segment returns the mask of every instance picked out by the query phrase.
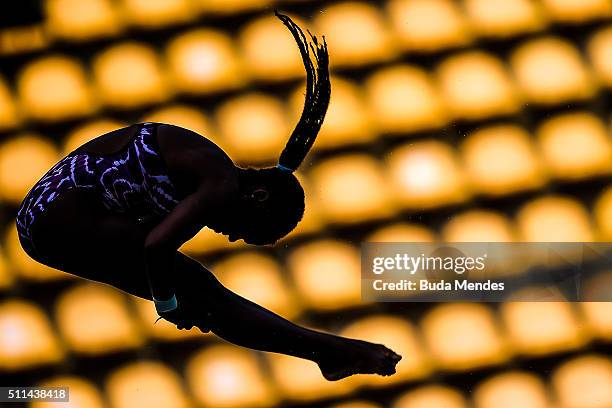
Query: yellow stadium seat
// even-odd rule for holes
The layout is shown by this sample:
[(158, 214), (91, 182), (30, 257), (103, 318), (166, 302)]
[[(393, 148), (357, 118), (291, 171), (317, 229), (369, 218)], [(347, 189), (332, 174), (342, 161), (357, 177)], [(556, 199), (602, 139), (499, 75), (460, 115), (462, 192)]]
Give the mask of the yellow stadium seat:
[(354, 400), (353, 401), (343, 402), (329, 406), (329, 408), (382, 408), (382, 406), (376, 403), (368, 401)]
[(435, 235), (433, 231), (422, 225), (406, 223), (395, 223), (377, 229), (366, 237), (366, 242), (431, 242), (435, 240)]
[(587, 50), (593, 69), (601, 83), (608, 87), (612, 87), (612, 26), (608, 26), (593, 34), (587, 43)]
[(316, 193), (312, 187), (312, 183), (307, 179), (298, 171), (295, 174), (303, 188), (305, 197), (305, 207), (303, 217), (294, 230), (293, 230), (279, 241), (279, 245), (298, 236), (318, 232), (324, 225), (322, 218), (320, 206)]
[(511, 64), (519, 86), (526, 98), (530, 101), (538, 104), (549, 105), (563, 104), (572, 101), (588, 99), (596, 92), (596, 86), (592, 77), (585, 67), (578, 51), (570, 42), (554, 37), (548, 37), (529, 41), (516, 48), (511, 57)]
[(16, 126), (20, 121), (20, 116), (17, 110), (14, 98), (4, 78), (0, 76), (0, 131), (10, 130)]
[(189, 330), (179, 330), (177, 326), (163, 319), (156, 321), (159, 317), (154, 305), (151, 301), (134, 296), (131, 297), (140, 323), (140, 326), (146, 335), (159, 341), (170, 342), (193, 339), (199, 337), (201, 338), (209, 334), (204, 334), (197, 328), (193, 328)]
[(180, 92), (197, 95), (232, 89), (241, 86), (244, 82), (244, 76), (231, 40), (227, 35), (221, 32), (203, 29), (198, 29), (180, 35), (171, 40), (166, 49), (166, 53), (172, 82)]
[(63, 144), (63, 151), (65, 155), (73, 151), (82, 145), (97, 137), (126, 126), (124, 123), (111, 119), (100, 118), (94, 121), (83, 124), (72, 130), (67, 136)]
[(93, 71), (99, 94), (103, 102), (115, 108), (128, 109), (161, 102), (167, 99), (170, 92), (168, 84), (163, 72), (159, 59), (154, 50), (147, 45), (131, 42), (111, 46), (96, 56), (93, 62)]
[(350, 154), (337, 156), (319, 163), (309, 174), (318, 198), (322, 213), (331, 223), (348, 224), (387, 217), (393, 213), (390, 193), (380, 165), (377, 161), (369, 156), (358, 154)]
[(444, 99), (453, 117), (468, 120), (477, 120), (489, 117), (514, 113), (520, 109), (521, 101), (502, 62), (492, 55), (478, 51), (473, 51), (452, 56), (446, 59), (438, 66), (437, 74)]
[[(294, 78), (300, 78), (304, 76), (304, 69), (298, 48), (292, 35), (280, 21), (273, 16), (266, 16), (253, 20), (240, 31), (239, 40), (245, 66), (250, 74), (257, 79), (267, 81), (282, 81)], [(304, 28), (309, 26), (296, 17), (295, 23)]]
[(125, 298), (121, 293), (112, 288), (98, 284), (88, 283), (79, 285), (69, 289), (60, 296), (56, 304), (55, 313), (59, 329), (68, 346), (77, 353), (92, 355), (102, 354), (136, 348), (143, 344), (144, 339), (139, 327), (130, 315)]
[(395, 400), (391, 406), (393, 408), (467, 408), (467, 403), (462, 394), (455, 389), (439, 385), (427, 385), (415, 389), (402, 394)]
[(594, 240), (594, 235), (587, 210), (578, 202), (573, 199), (561, 196), (544, 196), (527, 203), (522, 207), (517, 215), (517, 221), (522, 240), (526, 242), (590, 242)]
[(326, 36), (331, 56), (330, 63), (335, 66), (358, 66), (388, 60), (396, 55), (393, 38), (380, 12), (375, 6), (362, 2), (345, 2), (327, 6), (315, 16), (314, 21), (316, 28), (316, 33)]
[(605, 242), (612, 242), (612, 184), (602, 192), (597, 199), (593, 210), (595, 222), (597, 223), (599, 239)]
[(552, 377), (552, 385), (562, 408), (606, 408), (612, 406), (612, 362), (609, 357), (596, 355), (585, 355), (573, 359), (566, 362), (556, 369)]
[(377, 71), (366, 80), (365, 87), (368, 96), (369, 106), (372, 111), (372, 117), (375, 121), (380, 132), (396, 134), (426, 130), (440, 127), (448, 123), (448, 114), (441, 98), (427, 72), (419, 68), (406, 65), (399, 65)]
[(197, 11), (189, 0), (121, 0), (121, 10), (127, 21), (134, 25), (146, 28), (160, 28), (166, 26), (188, 22), (194, 20), (197, 15)]
[(0, 248), (0, 290), (4, 290), (11, 287), (15, 281), (15, 277), (6, 259), (3, 248)]
[(394, 195), (404, 208), (415, 209), (432, 208), (444, 205), (459, 203), (465, 200), (467, 196), (463, 174), (457, 162), (454, 151), (447, 144), (432, 140), (406, 144), (395, 149), (389, 154), (387, 160), (389, 177), (392, 184)]
[(588, 339), (588, 335), (575, 314), (571, 304), (567, 302), (536, 302), (509, 302), (501, 305), (501, 316), (505, 324), (508, 338), (518, 352), (527, 355), (545, 355), (575, 349), (584, 345)]
[(541, 380), (533, 374), (522, 372), (506, 372), (487, 379), (478, 385), (474, 393), (475, 408), (513, 408), (518, 407), (541, 408), (553, 408), (547, 390)]
[(446, 48), (466, 45), (471, 39), (469, 28), (459, 7), (451, 0), (393, 0), (387, 3), (386, 9), (397, 37), (403, 48), (410, 51), (425, 52), (438, 51)]
[(260, 408), (272, 406), (277, 402), (277, 394), (269, 380), (262, 372), (255, 354), (251, 351), (227, 345), (211, 346), (199, 352), (190, 358), (186, 370), (187, 380), (192, 392), (200, 406), (207, 408), (229, 407), (238, 408)]
[(267, 6), (274, 3), (274, 0), (191, 0), (194, 4), (198, 5), (203, 12), (213, 14), (231, 14), (244, 12), (254, 10), (263, 9)]
[(478, 34), (482, 36), (503, 38), (533, 32), (544, 28), (546, 21), (541, 9), (533, 0), (464, 0), (463, 3), (470, 23), (470, 27)]
[(0, 145), (0, 195), (2, 199), (16, 205), (20, 203), (31, 188), (60, 158), (57, 149), (50, 141), (33, 134), (21, 134), (6, 141)]
[(416, 330), (408, 321), (395, 317), (380, 315), (369, 315), (368, 317), (358, 320), (350, 324), (341, 331), (341, 336), (362, 340), (384, 345), (403, 357), (396, 367), (396, 373), (389, 377), (374, 376), (370, 377), (357, 377), (361, 384), (367, 386), (385, 386), (422, 378), (428, 375), (431, 370), (431, 363), (428, 356), (423, 350), (421, 343), (417, 337)]
[(356, 306), (361, 303), (360, 271), (360, 257), (358, 249), (353, 246), (343, 242), (330, 240), (321, 240), (308, 243), (296, 248), (287, 257), (287, 267), (291, 274), (298, 293), (306, 306), (311, 309), (323, 311), (327, 311)]
[(441, 233), (444, 241), (449, 242), (512, 242), (516, 240), (515, 231), (508, 218), (502, 214), (494, 211), (474, 209), (454, 216), (443, 226)]
[(42, 264), (34, 260), (25, 252), (21, 246), (16, 228), (15, 223), (11, 223), (7, 229), (5, 234), (4, 241), (6, 249), (7, 259), (12, 270), (20, 277), (30, 281), (39, 282), (44, 282), (69, 278), (74, 276)]
[(175, 125), (190, 130), (199, 134), (216, 143), (218, 138), (215, 133), (210, 119), (199, 109), (195, 107), (184, 105), (170, 105), (154, 111), (144, 116), (141, 121), (145, 121), (163, 123)]
[(446, 304), (435, 307), (427, 313), (421, 323), (422, 331), (429, 349), (435, 362), (444, 369), (454, 371), (465, 370), (505, 362), (509, 357), (509, 350), (492, 314), (489, 308), (479, 304)]
[[(313, 148), (319, 150), (337, 148), (352, 145), (360, 145), (373, 142), (376, 136), (371, 115), (364, 103), (361, 89), (353, 82), (334, 76), (331, 80), (333, 90), (333, 95), (321, 129)], [(300, 86), (292, 96), (291, 101), (294, 120), (297, 122), (302, 111), (304, 103), (304, 86)]]
[(270, 365), (272, 378), (274, 379), (276, 387), (284, 398), (288, 400), (304, 402), (320, 400), (332, 397), (336, 397), (348, 394), (356, 387), (355, 376), (336, 381), (327, 381), (322, 375), (318, 366), (313, 362), (298, 358), (281, 354), (271, 354), (266, 355)]
[(48, 32), (54, 37), (62, 39), (77, 41), (89, 40), (113, 36), (119, 33), (123, 27), (112, 0), (51, 0), (44, 2), (46, 14), (46, 21)]
[(97, 107), (86, 77), (82, 67), (79, 62), (71, 58), (62, 56), (51, 56), (38, 59), (26, 65), (18, 75), (17, 86), (20, 102), (25, 114), (35, 120), (52, 121), (70, 119), (93, 113)]
[(222, 142), (222, 146), (235, 161), (241, 164), (275, 163), (291, 133), (287, 119), (284, 105), (274, 97), (258, 93), (250, 93), (233, 98), (223, 103), (216, 112), (216, 127), (219, 131)]
[(612, 4), (607, 0), (542, 0), (547, 12), (554, 20), (567, 23), (582, 23), (591, 20), (598, 20), (612, 15)]
[(580, 302), (579, 304), (582, 314), (586, 319), (586, 323), (589, 328), (597, 337), (608, 341), (612, 341), (612, 302)]
[(592, 113), (582, 112), (576, 112), (569, 114), (559, 115), (548, 120), (539, 127), (537, 133), (543, 158), (552, 174), (556, 177), (562, 179), (576, 180), (612, 173), (612, 145), (608, 130), (602, 121)]
[(32, 303), (18, 300), (9, 300), (0, 304), (0, 369), (12, 371), (60, 362), (63, 358), (64, 352), (51, 328), (48, 318), (39, 307)]
[(528, 133), (521, 128), (513, 125), (497, 125), (477, 130), (470, 134), (461, 146), (462, 159), (471, 188), (479, 193), (492, 196), (509, 194), (542, 187), (546, 181), (546, 174)]
[(282, 276), (281, 268), (274, 258), (259, 252), (252, 251), (248, 252), (242, 252), (228, 257), (213, 265), (212, 270), (220, 281), (227, 287), (241, 296), (287, 318), (294, 318), (300, 311), (300, 307), (294, 294), (288, 287)]
[(113, 408), (188, 408), (192, 405), (185, 393), (179, 376), (171, 369), (159, 362), (145, 360), (130, 363), (121, 367), (110, 374), (106, 383), (106, 389), (109, 402)]
[(207, 228), (203, 228), (190, 240), (185, 243), (180, 249), (189, 255), (201, 255), (207, 253), (211, 253), (219, 251), (225, 251), (234, 249), (238, 249), (247, 245), (241, 240), (230, 242), (226, 236), (215, 232)]
[(30, 408), (104, 408), (107, 406), (102, 397), (100, 392), (93, 383), (80, 377), (72, 376), (57, 376), (37, 384), (42, 387), (68, 387), (69, 391), (69, 403), (47, 402), (35, 402), (30, 405)]

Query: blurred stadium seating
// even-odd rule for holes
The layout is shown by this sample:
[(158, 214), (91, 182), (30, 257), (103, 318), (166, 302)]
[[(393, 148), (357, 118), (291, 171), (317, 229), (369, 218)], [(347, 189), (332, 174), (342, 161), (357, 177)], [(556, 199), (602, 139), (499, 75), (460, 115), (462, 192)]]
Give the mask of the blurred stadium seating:
[[(0, 384), (69, 385), (72, 399), (67, 405), (40, 403), (31, 407), (122, 408), (126, 407), (297, 408), (612, 408), (612, 303), (373, 304), (360, 301), (359, 243), (363, 241), (612, 241), (612, 1), (598, 0), (46, 0), (46, 18), (39, 31), (0, 38)], [(274, 247), (252, 248), (204, 229), (182, 249), (218, 272), (219, 280), (237, 292), (307, 326), (387, 344), (404, 356), (394, 377), (361, 376), (333, 383), (324, 380), (315, 364), (280, 355), (266, 355), (225, 344), (196, 330), (179, 331), (165, 321), (156, 322), (152, 304), (109, 288), (81, 281), (30, 260), (19, 246), (14, 226), (15, 210), (26, 192), (59, 157), (101, 133), (144, 120), (172, 123), (203, 134), (220, 145), (242, 166), (274, 163), (303, 104), (303, 70), (297, 48), (286, 29), (272, 15), (274, 7), (286, 12), (317, 35), (326, 35), (332, 62), (332, 102), (319, 139), (300, 173), (308, 200), (303, 224)], [(610, 290), (612, 283), (596, 276), (583, 287), (585, 291)]]

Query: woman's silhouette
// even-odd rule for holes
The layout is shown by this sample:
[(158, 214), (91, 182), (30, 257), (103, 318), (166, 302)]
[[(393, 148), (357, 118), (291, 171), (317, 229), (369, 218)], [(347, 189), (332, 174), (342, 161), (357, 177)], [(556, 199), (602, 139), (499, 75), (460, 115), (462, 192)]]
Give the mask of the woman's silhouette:
[(181, 328), (199, 327), (203, 331), (211, 331), (230, 342), (254, 349), (287, 354), (311, 360), (318, 364), (326, 379), (335, 380), (357, 373), (393, 374), (400, 357), (384, 346), (318, 332), (300, 327), (229, 291), (201, 264), (178, 251), (179, 247), (205, 226), (228, 236), (230, 240), (243, 239), (246, 243), (260, 245), (271, 244), (291, 231), (301, 219), (304, 209), (304, 193), (293, 172), (301, 163), (316, 138), (328, 106), (330, 95), (327, 45), (310, 34), (310, 41), (289, 17), (276, 13), (296, 39), (307, 73), (305, 108), (275, 168), (239, 169), (218, 146), (198, 134), (176, 126), (154, 123), (134, 125), (100, 136), (75, 150), (50, 169), (28, 194), (19, 208), (17, 226), (21, 243), (27, 253), (37, 261), (81, 277), (109, 284), (126, 292), (154, 301), (159, 315)]

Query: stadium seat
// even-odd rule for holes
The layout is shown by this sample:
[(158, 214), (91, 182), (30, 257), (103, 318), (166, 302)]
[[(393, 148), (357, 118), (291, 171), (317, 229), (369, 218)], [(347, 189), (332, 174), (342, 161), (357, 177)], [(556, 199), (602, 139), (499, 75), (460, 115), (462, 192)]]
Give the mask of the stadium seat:
[(167, 46), (166, 53), (172, 82), (180, 92), (194, 95), (205, 94), (233, 89), (240, 86), (244, 83), (244, 76), (236, 54), (235, 48), (230, 38), (222, 32), (203, 29), (198, 29), (181, 34), (170, 41)]
[(20, 117), (12, 94), (4, 78), (0, 75), (0, 131), (4, 131), (12, 129), (17, 126), (20, 121)]
[(575, 112), (554, 117), (541, 124), (537, 132), (543, 159), (552, 175), (560, 179), (569, 180), (578, 180), (591, 177), (609, 174), (612, 172), (612, 142), (609, 135), (609, 131), (601, 120), (592, 113), (582, 112)]
[(374, 158), (363, 154), (348, 154), (335, 156), (330, 159), (320, 162), (308, 173), (313, 185), (323, 215), (330, 223), (345, 224), (358, 223), (390, 216), (393, 212), (390, 194), (381, 166)]
[(584, 355), (567, 361), (557, 368), (552, 377), (552, 385), (562, 408), (606, 408), (612, 406), (612, 362), (609, 357), (597, 355)]
[(529, 242), (590, 242), (594, 240), (594, 235), (587, 210), (578, 202), (571, 198), (560, 196), (543, 196), (527, 203), (520, 209), (517, 215), (517, 221), (522, 241)]
[(185, 243), (180, 249), (185, 251), (189, 255), (200, 255), (208, 253), (213, 253), (219, 251), (225, 251), (234, 249), (238, 249), (246, 245), (243, 240), (239, 240), (231, 243), (226, 236), (207, 228), (203, 228), (190, 240)]
[(0, 250), (0, 291), (3, 291), (9, 288), (14, 284), (15, 278), (14, 274), (11, 269), (5, 255), (4, 250)]
[(0, 196), (3, 201), (18, 205), (32, 187), (60, 158), (56, 148), (48, 139), (32, 134), (21, 134), (4, 141), (0, 146)]
[(418, 224), (404, 223), (400, 222), (384, 226), (377, 229), (366, 237), (366, 242), (431, 242), (435, 240), (435, 233), (427, 227)]
[(329, 406), (329, 408), (382, 408), (382, 406), (376, 403), (368, 401), (356, 400), (351, 400), (353, 401), (343, 402)]
[(513, 125), (497, 125), (480, 129), (473, 132), (468, 136), (461, 146), (462, 159), (470, 187), (475, 191), (483, 195), (496, 196), (504, 195), (542, 187), (547, 180), (546, 174), (528, 133), (521, 128)]
[(439, 385), (425, 385), (402, 394), (392, 403), (391, 408), (467, 408), (467, 403), (462, 394), (455, 389)]
[(136, 310), (136, 316), (139, 320), (139, 325), (146, 336), (162, 342), (173, 342), (189, 340), (199, 338), (205, 338), (206, 334), (202, 333), (198, 328), (193, 328), (189, 330), (179, 330), (177, 326), (163, 319), (156, 321), (159, 317), (154, 305), (151, 301), (140, 298), (135, 296), (131, 296), (132, 303)]
[(347, 395), (356, 387), (355, 376), (336, 381), (327, 381), (322, 375), (318, 366), (313, 362), (286, 355), (270, 353), (266, 354), (271, 370), (271, 374), (277, 388), (284, 399), (302, 403)]
[(229, 407), (237, 408), (266, 407), (272, 406), (277, 400), (277, 394), (268, 377), (264, 376), (254, 352), (228, 345), (219, 345), (207, 348), (195, 353), (187, 363), (186, 374), (189, 386), (199, 405), (206, 408)]
[(593, 332), (595, 336), (608, 342), (612, 341), (612, 302), (580, 302), (579, 305), (582, 314), (585, 318), (585, 322), (591, 332)]
[(250, 251), (231, 255), (213, 265), (212, 270), (220, 281), (224, 285), (241, 296), (287, 318), (294, 318), (300, 311), (300, 307), (294, 294), (288, 287), (282, 276), (283, 272), (276, 260), (272, 257), (259, 252)]
[(4, 238), (4, 243), (9, 264), (12, 271), (16, 273), (19, 277), (32, 282), (38, 282), (42, 283), (57, 280), (70, 278), (74, 276), (42, 264), (32, 259), (23, 249), (19, 240), (15, 224), (11, 223), (7, 228)]
[(103, 51), (94, 58), (93, 65), (93, 72), (97, 86), (98, 92), (103, 102), (114, 108), (127, 109), (132, 109), (143, 106), (162, 102), (168, 98), (170, 91), (158, 57), (154, 50), (147, 45), (134, 42), (127, 42), (112, 46)]
[(19, 300), (6, 300), (0, 304), (0, 369), (6, 372), (26, 369), (38, 366), (58, 363), (64, 358), (64, 352), (58, 340), (52, 330), (48, 318), (40, 308), (32, 303)]
[(62, 293), (56, 302), (55, 314), (59, 330), (68, 346), (77, 353), (89, 355), (97, 355), (137, 348), (143, 344), (144, 338), (137, 323), (133, 319), (127, 308), (127, 303), (124, 296), (115, 289), (98, 284), (88, 283), (75, 286)]
[(549, 16), (556, 21), (566, 23), (583, 23), (592, 20), (598, 20), (612, 15), (612, 4), (606, 0), (543, 0), (543, 3)]
[(315, 32), (326, 36), (330, 52), (334, 56), (330, 60), (331, 66), (359, 66), (387, 60), (395, 56), (396, 51), (391, 33), (386, 24), (380, 11), (373, 5), (362, 2), (344, 2), (327, 6), (314, 16)]
[(517, 371), (512, 371), (499, 374), (487, 379), (479, 384), (474, 392), (474, 402), (475, 408), (513, 408), (518, 407), (541, 408), (553, 408), (548, 392), (541, 380), (533, 374)]
[(218, 15), (234, 14), (256, 10), (263, 9), (273, 3), (274, 3), (274, 0), (191, 0), (191, 2), (195, 4), (206, 14), (220, 14)]
[(505, 38), (541, 30), (546, 24), (546, 19), (542, 11), (540, 6), (531, 0), (463, 0), (463, 4), (468, 17), (471, 29), (481, 36), (497, 38)]
[[(283, 81), (304, 76), (304, 68), (300, 54), (293, 36), (281, 22), (273, 16), (270, 15), (256, 19), (249, 23), (241, 30), (239, 38), (244, 64), (249, 74), (256, 79), (262, 81)], [(296, 17), (295, 23), (306, 29), (308, 25)]]
[(598, 196), (593, 210), (595, 222), (597, 223), (599, 239), (604, 242), (612, 242), (612, 185), (610, 185)]
[(192, 405), (185, 393), (179, 376), (170, 368), (159, 362), (148, 360), (142, 360), (129, 363), (113, 371), (108, 377), (106, 383), (106, 394), (111, 406), (115, 408), (166, 408), (170, 407), (177, 408), (188, 408)]
[(239, 96), (226, 101), (217, 110), (215, 116), (215, 124), (219, 132), (224, 147), (232, 159), (240, 164), (276, 163), (279, 156), (289, 137), (291, 130), (287, 121), (285, 107), (277, 98), (259, 93), (251, 93)]
[(405, 144), (391, 151), (387, 158), (388, 172), (394, 195), (404, 208), (411, 209), (420, 209), (431, 208), (458, 203), (464, 201), (468, 194), (465, 187), (464, 177), (455, 157), (455, 152), (446, 144), (432, 139), (418, 142)]
[(372, 111), (372, 117), (381, 133), (401, 134), (437, 128), (448, 123), (448, 115), (442, 100), (434, 87), (433, 82), (427, 72), (417, 67), (405, 65), (398, 65), (379, 70), (366, 79), (365, 87), (368, 97), (369, 106)]
[(607, 26), (594, 33), (589, 40), (586, 48), (592, 67), (600, 82), (608, 88), (612, 87), (612, 26)]
[(371, 342), (384, 345), (403, 357), (396, 367), (396, 374), (389, 377), (374, 376), (370, 377), (358, 377), (360, 384), (368, 387), (377, 386), (385, 386), (423, 378), (431, 372), (431, 363), (428, 355), (424, 351), (415, 329), (408, 321), (395, 317), (383, 315), (369, 315), (366, 317), (355, 321), (347, 326), (341, 331), (340, 335), (347, 337)]
[[(339, 148), (355, 145), (362, 145), (373, 142), (376, 137), (371, 114), (365, 105), (363, 95), (360, 88), (354, 82), (337, 77), (332, 77), (331, 81), (333, 89), (333, 95), (322, 126), (312, 149), (319, 150)], [(304, 86), (300, 86), (292, 95), (291, 102), (294, 120), (297, 124), (304, 105)]]
[(358, 249), (344, 242), (332, 240), (320, 240), (304, 244), (292, 250), (287, 259), (287, 267), (290, 272), (295, 286), (305, 306), (311, 309), (321, 311), (329, 311), (361, 305), (361, 282), (360, 257)]
[(120, 4), (122, 13), (126, 20), (131, 24), (139, 27), (156, 29), (171, 25), (180, 24), (191, 21), (197, 16), (196, 9), (189, 0), (121, 0)]
[(82, 145), (97, 137), (105, 134), (114, 130), (119, 129), (125, 126), (124, 123), (111, 119), (98, 118), (98, 119), (81, 125), (69, 132), (63, 143), (63, 153), (67, 154), (73, 151)]
[(489, 308), (483, 305), (472, 303), (468, 304), (446, 304), (435, 307), (427, 312), (421, 323), (422, 332), (435, 363), (445, 370), (454, 371), (469, 370), (479, 367), (502, 363), (508, 359), (510, 351)]
[(68, 387), (69, 391), (69, 402), (64, 404), (56, 402), (33, 402), (29, 408), (56, 408), (60, 407), (65, 408), (103, 408), (107, 407), (98, 388), (92, 383), (84, 378), (73, 376), (67, 376), (61, 375), (45, 380), (37, 385), (41, 387)]
[(392, 0), (387, 3), (386, 8), (388, 16), (391, 22), (397, 38), (403, 49), (410, 51), (423, 52), (435, 52), (448, 48), (466, 45), (471, 39), (470, 30), (459, 7), (451, 0)]
[(175, 104), (161, 108), (149, 113), (142, 118), (143, 121), (163, 123), (175, 125), (195, 132), (216, 143), (221, 143), (215, 133), (210, 119), (199, 109), (193, 106)]
[(55, 55), (41, 58), (29, 63), (18, 73), (17, 82), (17, 88), (21, 107), (25, 115), (35, 120), (46, 121), (57, 121), (76, 118), (93, 113), (96, 109), (96, 101), (92, 93), (84, 71), (79, 62), (69, 57)]
[(513, 345), (517, 352), (526, 355), (544, 355), (567, 351), (579, 348), (589, 340), (588, 335), (583, 326), (576, 316), (571, 304), (567, 302), (527, 302), (521, 301), (519, 302), (508, 302), (501, 305), (500, 313), (505, 325), (508, 339)]
[(514, 229), (507, 217), (502, 214), (495, 211), (473, 209), (469, 211), (454, 215), (442, 228), (441, 233), (443, 240), (447, 242), (514, 242), (516, 237)]
[(571, 43), (556, 37), (547, 37), (528, 41), (519, 46), (513, 53), (510, 60), (518, 85), (525, 96), (530, 102), (545, 105), (560, 105), (572, 101), (579, 101), (592, 97), (596, 91), (596, 86), (592, 77), (585, 67), (578, 51)]
[(515, 88), (502, 62), (496, 57), (490, 54), (479, 51), (472, 51), (454, 55), (447, 58), (437, 67), (437, 75), (443, 96), (452, 116), (457, 119), (468, 120), (478, 120), (493, 116), (505, 115), (517, 112), (521, 106), (521, 101)]
[(60, 39), (72, 41), (84, 41), (98, 39), (116, 35), (123, 30), (122, 23), (115, 8), (114, 2), (110, 0), (52, 0), (44, 2), (46, 17), (46, 27), (50, 35)]

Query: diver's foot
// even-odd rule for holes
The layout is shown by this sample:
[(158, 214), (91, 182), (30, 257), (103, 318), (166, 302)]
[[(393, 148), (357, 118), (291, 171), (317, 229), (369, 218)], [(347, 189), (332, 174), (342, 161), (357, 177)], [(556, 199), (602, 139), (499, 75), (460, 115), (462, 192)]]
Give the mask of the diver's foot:
[(390, 376), (396, 372), (396, 366), (402, 357), (386, 347), (380, 344), (376, 344), (358, 340), (346, 339), (335, 351), (322, 358), (318, 364), (324, 377), (330, 381), (336, 381), (355, 374), (377, 374), (383, 376)]

